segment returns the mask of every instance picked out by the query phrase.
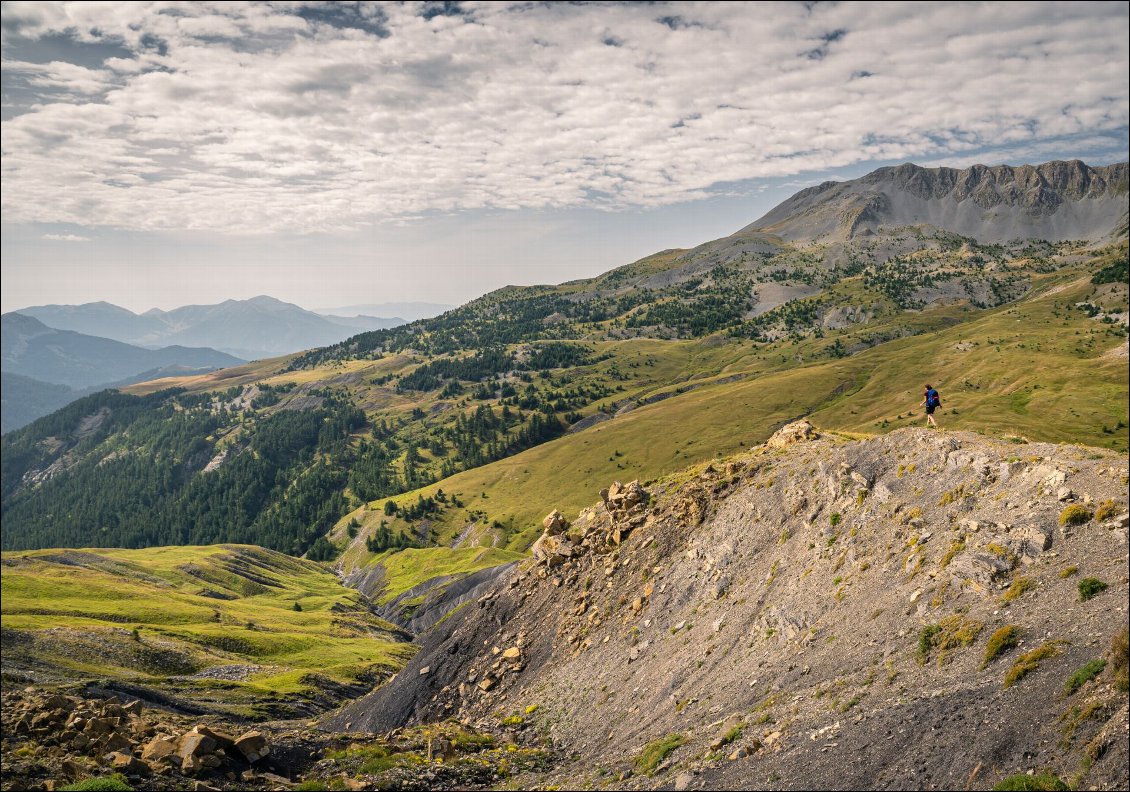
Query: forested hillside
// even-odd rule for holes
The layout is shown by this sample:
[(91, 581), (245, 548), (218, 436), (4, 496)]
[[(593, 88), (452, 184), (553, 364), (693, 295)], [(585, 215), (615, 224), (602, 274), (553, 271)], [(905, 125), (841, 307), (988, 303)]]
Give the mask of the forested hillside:
[[(506, 287), (435, 318), (362, 334), (334, 346), (205, 375), (165, 379), (81, 400), (3, 439), (3, 548), (246, 542), (327, 561), (345, 552), (352, 565), (388, 548), (485, 541), (524, 550), (537, 519), (557, 501), (570, 504), (602, 476), (657, 475), (764, 438), (780, 423), (807, 414), (838, 409), (833, 425), (874, 433), (909, 424), (921, 378), (934, 379), (950, 397), (947, 422), (986, 431), (1126, 448), (1127, 243), (1124, 226), (1106, 240), (981, 242), (926, 224), (787, 242), (754, 227), (689, 250), (667, 250), (595, 278), (554, 286)], [(1024, 380), (1044, 370), (1041, 394)], [(622, 417), (640, 408), (642, 424)]]

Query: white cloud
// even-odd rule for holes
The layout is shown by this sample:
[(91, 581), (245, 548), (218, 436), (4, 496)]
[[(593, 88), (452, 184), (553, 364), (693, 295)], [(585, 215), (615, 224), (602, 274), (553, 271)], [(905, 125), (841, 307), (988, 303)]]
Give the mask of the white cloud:
[(122, 41), (137, 58), (109, 58), (102, 69), (4, 60), (42, 94), (2, 127), (5, 222), (46, 222), (152, 230), (206, 230), (232, 233), (333, 231), (438, 212), (488, 207), (651, 207), (699, 198), (736, 181), (803, 174), (873, 160), (961, 161), (972, 152), (1039, 153), (1073, 141), (1125, 141), (1128, 118), (1128, 15), (1125, 3), (981, 3), (695, 4), (584, 6), (464, 3), (464, 15), (425, 17), (422, 5), (371, 5), (352, 15), (347, 5), (164, 3), (6, 3), (5, 40), (65, 32), (82, 41)]
[(90, 241), (90, 237), (72, 234), (56, 234), (50, 233), (42, 235), (42, 239), (50, 241), (73, 242), (85, 242)]

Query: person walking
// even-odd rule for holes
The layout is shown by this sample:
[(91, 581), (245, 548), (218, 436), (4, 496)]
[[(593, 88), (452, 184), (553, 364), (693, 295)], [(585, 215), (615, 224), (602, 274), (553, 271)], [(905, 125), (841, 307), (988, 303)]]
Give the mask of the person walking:
[(920, 406), (926, 406), (927, 426), (932, 426), (935, 428), (939, 428), (933, 415), (936, 409), (941, 406), (940, 397), (937, 390), (931, 385), (927, 383), (924, 387), (924, 399)]

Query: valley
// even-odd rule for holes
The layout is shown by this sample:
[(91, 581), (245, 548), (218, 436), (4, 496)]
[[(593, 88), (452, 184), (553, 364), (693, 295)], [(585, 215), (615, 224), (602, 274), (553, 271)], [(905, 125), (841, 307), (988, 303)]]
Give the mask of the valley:
[[(596, 277), (552, 286), (506, 287), (442, 314), (309, 350), (207, 372), (163, 377), (84, 397), (2, 438), (4, 690), (58, 688), (92, 711), (116, 696), (234, 733), (256, 726), (298, 746), (269, 766), (281, 788), (456, 787), (660, 788), (981, 787), (1027, 771), (1112, 789), (1126, 778), (1125, 632), (1128, 426), (1126, 166), (1048, 165), (959, 171), (902, 166), (804, 191), (738, 233), (688, 250), (666, 250)], [(170, 789), (182, 776), (237, 789), (256, 768), (232, 753), (206, 772), (167, 762), (149, 768)], [(63, 726), (46, 726), (24, 745), (40, 779), (58, 771)], [(940, 433), (923, 429), (922, 383), (941, 390)], [(1075, 689), (1061, 695), (1065, 677), (1099, 661)], [(980, 238), (971, 237), (975, 212), (991, 215)], [(1011, 642), (990, 652), (987, 641), (1008, 627)], [(1084, 597), (1083, 580), (1103, 584)]]

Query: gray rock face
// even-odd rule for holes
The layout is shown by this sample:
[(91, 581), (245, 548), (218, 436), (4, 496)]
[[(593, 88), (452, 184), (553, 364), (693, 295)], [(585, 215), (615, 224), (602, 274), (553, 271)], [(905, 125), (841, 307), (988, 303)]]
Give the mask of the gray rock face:
[(882, 227), (929, 225), (984, 241), (1001, 242), (1012, 239), (1097, 239), (1108, 235), (1127, 215), (1126, 187), (1128, 179), (1128, 163), (1093, 168), (1077, 160), (1049, 162), (1036, 166), (974, 166), (968, 169), (926, 168), (911, 164), (882, 168), (853, 181), (824, 183), (798, 193), (737, 234), (762, 233), (790, 241), (805, 241), (825, 238), (845, 240), (872, 234)]

